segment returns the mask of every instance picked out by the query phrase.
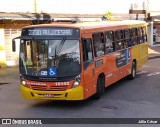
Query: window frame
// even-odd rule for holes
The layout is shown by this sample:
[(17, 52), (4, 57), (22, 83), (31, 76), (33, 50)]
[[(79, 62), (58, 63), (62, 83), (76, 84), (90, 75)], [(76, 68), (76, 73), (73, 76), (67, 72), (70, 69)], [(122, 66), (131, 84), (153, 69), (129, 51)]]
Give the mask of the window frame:
[(143, 26), (142, 29), (144, 42), (145, 44), (148, 40), (147, 39), (147, 30), (146, 26)]
[[(84, 66), (84, 70), (86, 70), (90, 65), (93, 64), (93, 61), (94, 61), (94, 55), (93, 55), (93, 45), (92, 45), (92, 39), (91, 38), (82, 38), (82, 51), (83, 51), (83, 66)], [(85, 56), (84, 53), (87, 53), (84, 51), (84, 49), (87, 49), (84, 47), (85, 45), (84, 44), (85, 42), (84, 42), (85, 40), (90, 40), (88, 42), (90, 42), (90, 46), (91, 48), (90, 49), (91, 49), (91, 55), (92, 55), (92, 59), (90, 60), (88, 59), (88, 60), (85, 60), (85, 57), (84, 57)], [(87, 63), (87, 65), (84, 64)], [(88, 63), (87, 63), (88, 62)]]
[[(97, 58), (105, 55), (105, 43), (104, 43), (104, 33), (103, 32), (94, 32), (94, 33), (92, 33), (93, 47), (94, 47), (94, 55)], [(98, 47), (99, 49), (102, 48), (102, 50), (101, 51), (99, 50), (98, 51), (103, 52), (99, 54), (97, 54), (97, 51), (96, 51)], [(94, 37), (96, 34), (100, 34), (100, 36), (99, 36), (100, 38), (96, 38)], [(99, 44), (96, 43), (100, 42)], [(100, 44), (102, 47), (100, 47)], [(97, 40), (95, 41), (95, 40)], [(97, 42), (96, 42), (97, 41)]]
[[(114, 52), (114, 31), (110, 30), (104, 32), (104, 41), (105, 41), (105, 54), (109, 54)], [(108, 36), (109, 36), (109, 39), (108, 39), (110, 44), (108, 48), (106, 47), (107, 46), (107, 43), (108, 43), (107, 38), (108, 38)], [(107, 49), (109, 49), (110, 48), (111, 51), (107, 51)], [(111, 49), (110, 46), (113, 48)], [(107, 36), (108, 33), (108, 36)], [(110, 35), (109, 35), (110, 34)]]
[[(125, 46), (126, 48), (131, 47), (133, 46), (131, 40), (131, 32), (130, 28), (125, 28), (124, 31), (124, 40)], [(128, 36), (126, 38), (126, 34), (127, 32)]]
[[(132, 46), (134, 46), (138, 45), (138, 38), (137, 33), (138, 35), (137, 31), (137, 27), (134, 27), (130, 28), (131, 33), (130, 31), (131, 35), (131, 40)], [(134, 33), (133, 31), (134, 29)]]
[[(118, 29), (114, 31), (114, 51), (117, 51), (125, 49), (124, 42), (124, 34), (122, 29)], [(120, 38), (116, 38), (117, 35), (116, 34), (118, 31), (119, 33)], [(120, 43), (121, 43), (121, 44), (120, 45)]]

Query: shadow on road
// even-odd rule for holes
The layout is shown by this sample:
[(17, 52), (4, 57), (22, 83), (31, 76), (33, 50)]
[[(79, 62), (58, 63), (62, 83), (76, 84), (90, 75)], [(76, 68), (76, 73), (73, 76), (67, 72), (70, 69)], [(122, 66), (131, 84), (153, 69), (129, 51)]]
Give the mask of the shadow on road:
[(81, 108), (88, 106), (90, 106), (97, 100), (91, 99), (86, 99), (88, 100), (78, 101), (43, 101), (37, 102), (30, 106), (33, 108), (49, 108), (64, 109), (72, 109), (70, 110), (74, 109)]
[(0, 85), (10, 84), (11, 83), (1, 82), (0, 81)]

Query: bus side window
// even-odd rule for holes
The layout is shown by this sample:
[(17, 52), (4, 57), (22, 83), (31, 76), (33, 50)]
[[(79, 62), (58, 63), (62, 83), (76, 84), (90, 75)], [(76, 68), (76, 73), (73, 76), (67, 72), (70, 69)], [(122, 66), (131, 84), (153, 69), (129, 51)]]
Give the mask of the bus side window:
[(94, 51), (95, 57), (99, 57), (103, 55), (104, 55), (104, 37), (102, 36), (104, 36), (102, 32), (98, 33), (93, 33), (92, 37), (93, 37)]
[(144, 43), (147, 42), (147, 36), (146, 31), (146, 27), (144, 27), (146, 26), (142, 27), (143, 37)]
[(84, 38), (86, 39), (82, 39), (83, 50), (83, 54), (84, 66), (85, 70), (93, 61), (93, 55), (92, 50), (93, 52), (92, 47), (92, 42), (90, 38)]
[(120, 50), (124, 48), (123, 38), (123, 34), (122, 30), (119, 30), (115, 31), (115, 50)]
[(138, 27), (137, 29), (138, 37), (138, 44), (144, 43), (143, 35), (142, 31), (142, 27)]
[(106, 54), (114, 52), (113, 51), (113, 31), (108, 31), (106, 32), (105, 33), (105, 52)]
[(126, 42), (125, 46), (126, 44), (126, 48), (129, 47), (133, 46), (132, 45), (130, 37), (130, 29), (125, 29), (124, 32), (125, 44)]
[(32, 56), (31, 52), (32, 50), (31, 46), (32, 47), (31, 43), (32, 44), (30, 41), (26, 41), (26, 61), (31, 61)]
[(137, 37), (137, 28), (131, 28), (131, 41), (133, 46), (137, 45), (137, 40), (138, 42)]

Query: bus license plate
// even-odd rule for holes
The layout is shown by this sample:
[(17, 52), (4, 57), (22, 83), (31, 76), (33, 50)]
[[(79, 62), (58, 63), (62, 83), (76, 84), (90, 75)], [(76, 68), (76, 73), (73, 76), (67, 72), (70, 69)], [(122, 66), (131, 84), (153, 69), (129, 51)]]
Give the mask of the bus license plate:
[(44, 97), (49, 98), (51, 98), (55, 96), (52, 94), (44, 94)]

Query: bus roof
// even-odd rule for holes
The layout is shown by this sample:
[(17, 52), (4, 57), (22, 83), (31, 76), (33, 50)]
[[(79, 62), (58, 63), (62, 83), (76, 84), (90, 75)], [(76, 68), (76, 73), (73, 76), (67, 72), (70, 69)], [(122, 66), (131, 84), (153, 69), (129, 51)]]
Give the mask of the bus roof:
[(65, 27), (72, 28), (87, 29), (105, 28), (118, 27), (126, 27), (130, 28), (131, 27), (144, 26), (148, 24), (144, 21), (130, 20), (124, 20), (122, 21), (105, 21), (97, 22), (99, 21), (95, 22), (79, 22), (75, 23), (61, 22), (54, 22), (50, 24), (43, 24), (35, 25), (27, 26), (24, 28), (28, 28), (43, 27)]

